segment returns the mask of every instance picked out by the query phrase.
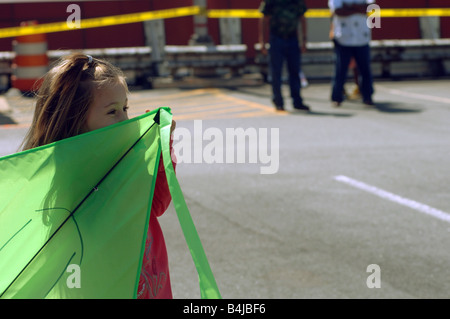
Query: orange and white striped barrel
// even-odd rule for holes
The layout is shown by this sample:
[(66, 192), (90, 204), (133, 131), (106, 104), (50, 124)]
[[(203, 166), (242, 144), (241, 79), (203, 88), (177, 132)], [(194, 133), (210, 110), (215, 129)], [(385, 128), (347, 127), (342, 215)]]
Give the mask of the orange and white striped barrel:
[[(11, 81), (12, 87), (16, 88), (23, 92), (30, 92), (38, 88), (42, 81), (42, 77), (48, 70), (49, 60), (47, 54), (47, 43), (45, 34), (35, 34), (31, 35), (19, 36), (13, 42), (13, 49), (16, 54), (12, 64), (12, 72)], [(21, 22), (21, 26), (32, 25), (37, 25), (37, 21)]]

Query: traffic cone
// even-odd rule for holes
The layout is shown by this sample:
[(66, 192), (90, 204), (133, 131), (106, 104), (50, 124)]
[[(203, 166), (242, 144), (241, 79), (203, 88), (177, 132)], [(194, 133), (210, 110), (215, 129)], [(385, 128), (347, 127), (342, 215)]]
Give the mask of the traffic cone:
[[(42, 82), (42, 78), (48, 70), (49, 60), (47, 54), (47, 42), (45, 34), (35, 34), (31, 35), (20, 36), (13, 40), (13, 50), (16, 54), (12, 64), (12, 70), (11, 83), (12, 87), (20, 90), (21, 92), (28, 93), (38, 89)], [(20, 24), (22, 26), (37, 25), (38, 21), (27, 21)]]

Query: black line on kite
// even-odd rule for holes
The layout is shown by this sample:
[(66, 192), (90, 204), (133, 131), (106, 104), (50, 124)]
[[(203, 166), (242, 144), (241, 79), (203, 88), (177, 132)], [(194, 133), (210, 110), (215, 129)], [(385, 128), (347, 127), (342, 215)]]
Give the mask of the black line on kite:
[(11, 237), (6, 242), (0, 249), (0, 252), (14, 237), (28, 225), (32, 220), (31, 218), (27, 223), (24, 224), (26, 225), (24, 225)]
[(50, 292), (58, 282), (60, 279), (64, 274), (67, 270), (68, 265), (70, 264), (73, 258), (76, 254), (76, 252), (74, 252), (67, 263), (66, 264), (63, 270), (56, 281), (55, 282), (45, 295), (44, 299)]
[[(84, 242), (81, 233), (80, 229), (76, 220), (71, 211), (65, 208), (61, 207), (56, 207), (58, 208), (47, 208), (36, 210), (36, 212), (40, 212), (48, 210), (64, 210), (68, 212), (69, 213), (69, 217), (71, 216), (75, 225), (80, 239), (81, 249), (80, 266), (81, 264), (83, 259), (84, 253)], [(58, 228), (55, 232), (60, 229)], [(66, 222), (67, 220), (63, 221)]]
[[(0, 294), (0, 299), (5, 293), (21, 275), (24, 271), (32, 262), (36, 257), (44, 248), (62, 227), (72, 216), (78, 209), (87, 199), (98, 187), (106, 178), (112, 171), (125, 157), (136, 145), (150, 130), (156, 123), (155, 121), (136, 141), (123, 155), (113, 166), (101, 179), (90, 191), (81, 201), (69, 215), (61, 224), (43, 245), (18, 274), (11, 282), (5, 290)], [(154, 116), (159, 118), (159, 114), (160, 110), (158, 110), (157, 115)]]

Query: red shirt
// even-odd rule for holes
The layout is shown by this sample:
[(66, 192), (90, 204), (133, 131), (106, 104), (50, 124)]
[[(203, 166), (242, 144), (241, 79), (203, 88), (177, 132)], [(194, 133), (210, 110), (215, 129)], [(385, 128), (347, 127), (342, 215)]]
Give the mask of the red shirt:
[[(162, 158), (161, 156), (158, 170), (152, 204), (148, 230), (142, 267), (137, 293), (137, 299), (173, 299), (172, 294), (170, 280), (168, 259), (166, 247), (162, 231), (159, 223), (157, 217), (161, 216), (167, 209), (171, 201), (171, 197), (167, 181)], [(175, 170), (176, 163), (172, 162)]]

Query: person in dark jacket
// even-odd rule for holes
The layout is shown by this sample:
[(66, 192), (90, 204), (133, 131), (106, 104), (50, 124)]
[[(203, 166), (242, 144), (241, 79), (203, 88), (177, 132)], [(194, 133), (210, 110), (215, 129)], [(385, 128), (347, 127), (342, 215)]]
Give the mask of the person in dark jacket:
[(270, 66), (272, 78), (272, 101), (277, 110), (284, 110), (284, 100), (281, 92), (283, 63), (286, 59), (289, 79), (290, 92), (294, 109), (308, 111), (310, 110), (308, 106), (304, 104), (300, 91), (301, 87), (300, 82), (300, 77), (301, 53), (299, 45), (298, 24), (302, 23), (302, 49), (305, 50), (306, 46), (306, 24), (304, 15), (307, 10), (304, 0), (265, 0), (261, 3), (260, 10), (264, 15), (260, 22), (259, 41), (261, 45), (263, 54), (267, 53), (265, 46), (265, 40), (266, 28), (269, 27), (270, 59)]

